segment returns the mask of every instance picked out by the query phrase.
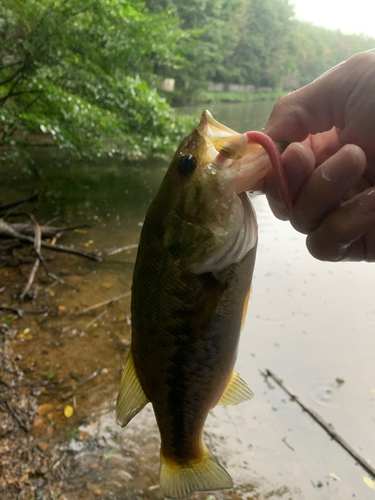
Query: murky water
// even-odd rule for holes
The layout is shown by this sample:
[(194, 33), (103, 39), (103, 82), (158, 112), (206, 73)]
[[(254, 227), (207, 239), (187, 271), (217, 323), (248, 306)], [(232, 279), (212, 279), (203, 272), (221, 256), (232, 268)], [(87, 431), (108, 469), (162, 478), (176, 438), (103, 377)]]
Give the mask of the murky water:
[[(270, 368), (308, 406), (315, 410), (329, 423), (370, 463), (375, 464), (375, 308), (374, 304), (375, 268), (371, 264), (323, 263), (314, 260), (305, 249), (303, 236), (273, 217), (264, 198), (258, 196), (254, 201), (260, 229), (254, 288), (242, 337), (237, 369), (255, 393), (254, 399), (237, 407), (219, 407), (210, 413), (205, 430), (206, 443), (233, 476), (235, 491), (209, 495), (210, 499), (244, 498), (253, 499), (279, 498), (297, 500), (374, 499), (375, 493), (364, 481), (365, 472), (306, 414), (273, 382), (266, 383), (260, 372)], [(33, 308), (46, 303), (50, 308), (49, 315), (25, 316), (15, 323), (19, 333), (13, 348), (22, 355), (21, 366), (40, 389), (39, 403), (52, 405), (37, 420), (33, 431), (43, 446), (56, 460), (70, 460), (76, 470), (67, 482), (65, 499), (84, 498), (162, 498), (158, 483), (159, 438), (151, 408), (147, 407), (122, 431), (115, 423), (113, 405), (128, 347), (131, 328), (129, 296), (81, 315), (82, 309), (129, 291), (136, 250), (127, 250), (99, 263), (45, 251), (50, 270), (65, 280), (65, 285), (55, 285), (40, 272), (38, 276), (39, 294)], [(17, 171), (4, 180), (5, 199), (18, 198), (31, 193), (42, 185), (46, 186), (45, 200), (38, 213), (38, 220), (60, 217), (58, 222), (95, 224), (93, 228), (63, 236), (59, 242), (68, 242), (86, 250), (104, 250), (137, 242), (145, 212), (157, 189), (167, 164), (156, 161), (118, 164), (115, 160), (104, 165), (73, 165), (63, 168), (45, 165), (42, 181), (36, 181)], [(272, 108), (271, 102), (215, 106), (211, 110), (216, 118), (238, 131), (261, 128)], [(0, 269), (0, 280), (14, 296), (19, 292), (10, 284), (17, 271)], [(67, 403), (75, 409), (69, 419), (63, 413)], [(25, 263), (20, 269), (27, 277), (31, 266)], [(91, 374), (96, 374), (93, 379), (75, 386)]]

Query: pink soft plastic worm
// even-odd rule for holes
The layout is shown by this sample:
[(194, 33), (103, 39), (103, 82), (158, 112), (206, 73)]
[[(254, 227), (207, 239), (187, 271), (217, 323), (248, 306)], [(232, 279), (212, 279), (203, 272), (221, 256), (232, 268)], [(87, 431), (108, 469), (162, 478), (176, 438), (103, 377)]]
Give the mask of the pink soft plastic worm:
[(256, 143), (263, 147), (269, 157), (271, 164), (276, 176), (276, 179), (280, 196), (288, 213), (291, 214), (293, 209), (293, 205), (285, 171), (284, 166), (282, 162), (281, 155), (274, 141), (267, 135), (258, 131), (250, 131), (246, 133), (249, 142)]

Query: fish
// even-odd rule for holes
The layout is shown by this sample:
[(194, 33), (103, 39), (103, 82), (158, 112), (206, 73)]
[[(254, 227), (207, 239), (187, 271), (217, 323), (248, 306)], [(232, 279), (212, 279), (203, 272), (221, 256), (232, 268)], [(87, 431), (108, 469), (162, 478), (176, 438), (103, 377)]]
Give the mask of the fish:
[[(166, 173), (156, 197), (149, 207), (143, 224), (133, 276), (131, 308), (132, 320), (132, 336), (130, 349), (122, 377), (116, 405), (117, 422), (123, 427), (148, 403), (152, 404), (161, 438), (160, 463), (160, 483), (166, 498), (179, 499), (189, 497), (193, 492), (212, 491), (233, 488), (233, 480), (204, 444), (203, 429), (209, 411), (217, 405), (234, 405), (252, 398), (253, 393), (234, 368), (238, 350), (239, 339), (248, 303), (257, 248), (257, 221), (247, 190), (260, 187), (271, 166), (280, 161), (280, 151), (270, 138), (258, 132), (238, 133), (216, 121), (206, 110), (193, 132), (181, 142)], [(283, 183), (285, 178), (280, 165), (275, 168)], [(281, 188), (287, 204), (292, 202)]]

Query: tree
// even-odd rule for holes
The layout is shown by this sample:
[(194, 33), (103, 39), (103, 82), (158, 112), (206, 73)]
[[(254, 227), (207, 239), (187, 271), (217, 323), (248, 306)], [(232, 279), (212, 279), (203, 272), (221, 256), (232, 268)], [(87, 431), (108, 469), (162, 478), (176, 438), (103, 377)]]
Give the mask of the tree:
[(231, 56), (239, 40), (239, 35), (235, 19), (240, 15), (241, 11), (247, 0), (189, 0), (162, 0), (157, 3), (153, 0), (146, 0), (146, 4), (152, 12), (158, 12), (162, 9), (167, 9), (179, 17), (179, 25), (183, 32), (190, 35), (192, 42), (185, 52), (186, 56), (179, 66), (171, 71), (171, 68), (159, 68), (159, 72), (165, 76), (173, 76), (176, 80), (176, 87), (184, 97), (196, 99), (201, 89), (206, 88), (207, 81), (213, 79), (219, 69), (225, 72), (224, 61)]
[(232, 55), (224, 61), (228, 76), (234, 76), (237, 83), (252, 84), (256, 86), (269, 86), (274, 87), (278, 85), (282, 76), (288, 71), (288, 66), (293, 48), (290, 35), (291, 31), (291, 19), (294, 13), (293, 9), (288, 0), (253, 0), (246, 3), (246, 7), (237, 23), (240, 34), (239, 41)]
[(183, 55), (174, 47), (181, 47), (188, 39), (188, 35), (180, 30), (176, 18), (167, 12), (149, 13), (139, 0), (2, 0), (0, 19), (0, 157), (13, 159), (21, 152), (27, 154), (31, 142), (30, 137), (43, 131), (50, 142), (73, 154), (90, 157), (119, 153), (128, 156), (164, 153), (174, 147), (190, 126), (189, 121), (178, 115), (151, 87), (154, 65), (174, 66)]
[(334, 31), (321, 27), (314, 26), (313, 24), (301, 21), (293, 21), (293, 37), (295, 48), (295, 55), (293, 63), (294, 67), (294, 71), (299, 77), (300, 85), (304, 85), (310, 82), (332, 67), (345, 60), (357, 52), (372, 49), (375, 45), (375, 40), (361, 35), (346, 35), (339, 31)]

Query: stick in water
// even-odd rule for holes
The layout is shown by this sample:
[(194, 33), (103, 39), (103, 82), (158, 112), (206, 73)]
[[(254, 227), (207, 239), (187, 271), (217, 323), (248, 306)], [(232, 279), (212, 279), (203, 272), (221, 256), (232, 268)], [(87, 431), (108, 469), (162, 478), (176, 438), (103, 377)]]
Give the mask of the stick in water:
[(324, 419), (317, 413), (313, 410), (309, 408), (295, 395), (286, 387), (281, 379), (268, 369), (262, 374), (265, 378), (265, 381), (269, 377), (281, 387), (291, 398), (294, 401), (320, 425), (330, 436), (334, 440), (361, 465), (363, 469), (375, 478), (375, 469), (362, 457), (335, 431), (331, 425), (324, 421)]
[(78, 314), (84, 314), (92, 310), (100, 307), (104, 305), (107, 305), (111, 303), (122, 299), (131, 295), (131, 292), (127, 292), (125, 293), (124, 293), (114, 297), (88, 307), (81, 310)]

